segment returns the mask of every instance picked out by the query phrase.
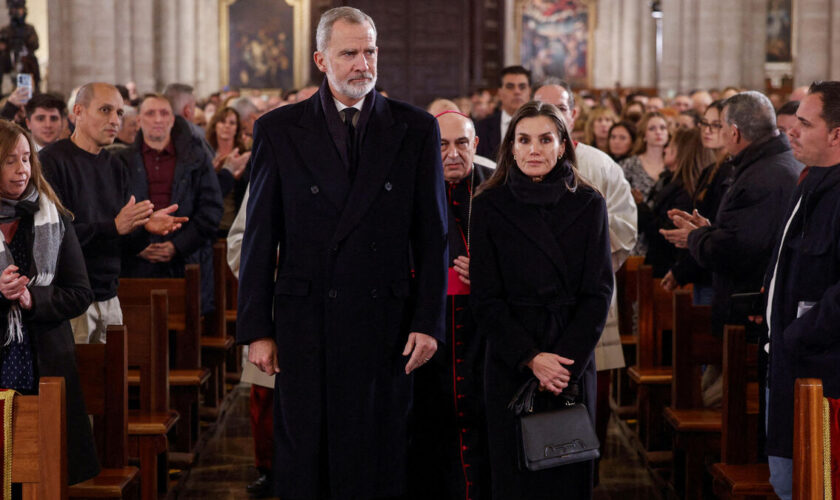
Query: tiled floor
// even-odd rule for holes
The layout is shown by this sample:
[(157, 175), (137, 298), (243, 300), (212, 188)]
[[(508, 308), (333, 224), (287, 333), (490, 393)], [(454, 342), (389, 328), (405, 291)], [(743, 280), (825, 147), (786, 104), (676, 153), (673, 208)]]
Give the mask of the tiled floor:
[[(205, 499), (226, 500), (247, 498), (244, 487), (257, 477), (253, 465), (253, 445), (248, 414), (248, 391), (239, 388), (223, 421), (216, 427), (214, 435), (207, 442), (196, 465), (192, 469), (177, 498), (185, 500)], [(616, 426), (611, 424), (606, 446), (602, 451), (604, 456), (601, 466), (601, 485), (596, 488), (594, 500), (657, 500), (661, 498), (649, 475), (618, 431)]]

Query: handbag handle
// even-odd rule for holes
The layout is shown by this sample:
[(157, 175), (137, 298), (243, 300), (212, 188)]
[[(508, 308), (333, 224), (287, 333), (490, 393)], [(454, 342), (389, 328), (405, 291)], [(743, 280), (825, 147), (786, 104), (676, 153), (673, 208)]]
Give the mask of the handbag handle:
[[(530, 377), (516, 392), (507, 407), (510, 410), (517, 416), (529, 414), (534, 412), (534, 400), (540, 385), (539, 380), (535, 377)], [(558, 397), (562, 399), (567, 407), (574, 406), (580, 393), (578, 384), (574, 383), (570, 383)]]

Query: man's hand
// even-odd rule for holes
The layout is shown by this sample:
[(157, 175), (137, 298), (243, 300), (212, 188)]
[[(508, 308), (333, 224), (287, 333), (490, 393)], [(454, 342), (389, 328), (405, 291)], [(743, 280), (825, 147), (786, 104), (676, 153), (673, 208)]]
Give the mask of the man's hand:
[(555, 395), (559, 395), (568, 385), (570, 378), (570, 372), (566, 369), (564, 365), (572, 365), (575, 361), (549, 352), (541, 352), (534, 357), (527, 365), (532, 371), (540, 382), (540, 389), (547, 390)]
[(27, 290), (26, 286), (29, 282), (29, 278), (18, 273), (19, 269), (17, 266), (11, 265), (5, 268), (0, 275), (0, 293), (7, 299), (11, 301), (19, 300), (20, 298)]
[(411, 355), (409, 360), (405, 368), (405, 372), (407, 375), (430, 360), (437, 350), (437, 342), (432, 336), (417, 332), (411, 332), (402, 355), (405, 356)]
[(669, 292), (673, 292), (679, 285), (676, 279), (671, 271), (669, 270), (666, 275), (662, 279), (661, 284), (662, 288)]
[(180, 229), (181, 225), (190, 219), (187, 217), (175, 217), (171, 215), (178, 209), (178, 204), (173, 204), (165, 208), (153, 212), (143, 227), (150, 233), (160, 235), (165, 235)]
[(18, 87), (8, 96), (8, 102), (20, 108), (24, 107), (28, 101), (28, 96), (29, 90), (25, 87)]
[(277, 346), (275, 340), (271, 338), (264, 338), (253, 341), (249, 346), (248, 360), (259, 368), (260, 370), (269, 375), (273, 375), (280, 372), (277, 354)]
[(133, 194), (126, 205), (120, 210), (115, 219), (115, 224), (118, 234), (123, 235), (128, 234), (137, 228), (145, 225), (148, 221), (153, 212), (153, 205), (148, 199), (137, 203)]
[(150, 262), (154, 263), (169, 262), (175, 256), (176, 250), (174, 246), (171, 242), (162, 242), (160, 243), (152, 243), (139, 253), (138, 256)]
[(466, 256), (460, 256), (454, 260), (454, 268), (458, 274), (459, 279), (466, 285), (470, 285), (469, 265), (470, 259)]

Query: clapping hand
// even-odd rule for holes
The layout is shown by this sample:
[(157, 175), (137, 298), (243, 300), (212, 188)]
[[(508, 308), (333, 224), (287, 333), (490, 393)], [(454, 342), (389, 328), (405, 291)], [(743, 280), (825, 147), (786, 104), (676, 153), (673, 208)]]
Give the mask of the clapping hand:
[(187, 217), (177, 217), (170, 215), (178, 209), (178, 204), (173, 204), (165, 208), (153, 212), (143, 227), (150, 233), (160, 235), (165, 235), (170, 233), (179, 229), (183, 223), (185, 223), (190, 219)]
[(684, 211), (677, 209), (668, 210), (668, 215), (676, 228), (671, 230), (660, 229), (660, 233), (670, 242), (678, 248), (687, 248), (687, 241), (689, 233), (700, 227), (706, 226), (710, 226), (710, 220), (700, 215), (696, 209), (690, 214)]
[(5, 268), (0, 275), (0, 293), (8, 300), (12, 301), (19, 300), (28, 290), (26, 287), (29, 282), (29, 278), (18, 273), (19, 269), (17, 266), (11, 265)]

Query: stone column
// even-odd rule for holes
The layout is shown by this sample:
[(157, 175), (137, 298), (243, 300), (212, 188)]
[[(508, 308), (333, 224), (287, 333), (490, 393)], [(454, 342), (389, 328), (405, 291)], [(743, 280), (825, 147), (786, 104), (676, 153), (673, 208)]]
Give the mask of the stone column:
[(622, 1), (621, 6), (620, 41), (618, 47), (621, 57), (619, 72), (619, 78), (623, 86), (635, 86), (638, 79), (640, 55), (639, 42), (639, 19), (641, 15), (637, 7), (638, 1)]
[(162, 90), (165, 85), (176, 81), (178, 77), (178, 67), (177, 46), (178, 38), (177, 33), (179, 25), (178, 18), (178, 3), (171, 0), (157, 0), (155, 4), (155, 37), (154, 52), (156, 61), (155, 90)]
[(153, 1), (132, 1), (130, 4), (132, 25), (131, 30), (131, 52), (132, 56), (131, 79), (136, 83), (139, 94), (156, 90), (155, 81), (156, 68), (155, 33), (155, 14)]
[(614, 35), (617, 30), (615, 23), (618, 6), (616, 0), (600, 0), (595, 8), (596, 24), (593, 36), (593, 44), (589, 49), (592, 53), (592, 65), (590, 69), (590, 82), (593, 87), (600, 88), (612, 87), (616, 81), (613, 61), (617, 46), (614, 42)]
[(830, 52), (830, 72), (828, 77), (832, 80), (840, 80), (840, 0), (832, 0), (831, 12), (830, 41), (829, 39), (828, 49)]
[(794, 31), (797, 35), (798, 46), (797, 51), (797, 56), (794, 62), (794, 86), (807, 85), (813, 81), (827, 78), (829, 74), (829, 65), (830, 49), (828, 43), (831, 37), (830, 28), (830, 0), (799, 0), (793, 4), (797, 12), (794, 16), (797, 25)]
[(220, 62), (218, 0), (198, 0), (196, 7), (196, 36), (197, 56), (195, 82), (196, 88), (196, 94), (200, 99), (219, 89), (220, 85)]
[(134, 24), (132, 21), (132, 10), (129, 2), (121, 2), (118, 0), (115, 3), (115, 22), (113, 26), (115, 42), (114, 44), (115, 60), (115, 78), (114, 83), (124, 84), (131, 79), (132, 61), (132, 42), (131, 35)]
[(662, 0), (663, 18), (663, 48), (662, 63), (660, 71), (659, 94), (665, 96), (672, 94), (680, 89), (680, 85), (682, 66), (682, 14), (683, 6), (681, 0)]
[(686, 58), (684, 62), (694, 71), (694, 78), (684, 82), (683, 89), (700, 88), (713, 88), (718, 86), (720, 81), (720, 60), (724, 58), (737, 58), (738, 47), (724, 47), (722, 41), (721, 17), (735, 17), (732, 11), (738, 9), (732, 5), (721, 6), (719, 0), (694, 0), (694, 8), (690, 19), (686, 19), (686, 25), (690, 23), (695, 26), (693, 36), (687, 40), (695, 57)]
[(638, 44), (638, 72), (637, 79), (634, 84), (641, 87), (656, 87), (656, 22), (652, 16), (649, 1), (645, 0), (637, 0), (636, 4), (640, 14), (638, 25), (639, 29)]
[(767, 33), (766, 14), (767, 4), (766, 0), (749, 0), (744, 2), (744, 7), (741, 24), (742, 28), (738, 35), (742, 45), (741, 62), (741, 74), (737, 83), (741, 86), (746, 88), (763, 90), (765, 86), (766, 37)]
[(681, 70), (680, 74), (679, 87), (680, 91), (687, 91), (695, 87), (698, 76), (698, 51), (697, 38), (698, 27), (697, 23), (698, 15), (698, 0), (683, 0), (681, 14), (681, 28), (677, 35), (681, 38), (681, 50), (680, 54), (681, 60), (680, 64)]
[[(196, 80), (196, 32), (203, 28), (197, 25), (196, 8), (196, 0), (178, 0), (177, 5), (177, 20), (176, 43), (174, 50), (176, 65), (176, 82), (194, 85)], [(171, 80), (163, 83), (173, 83)]]

